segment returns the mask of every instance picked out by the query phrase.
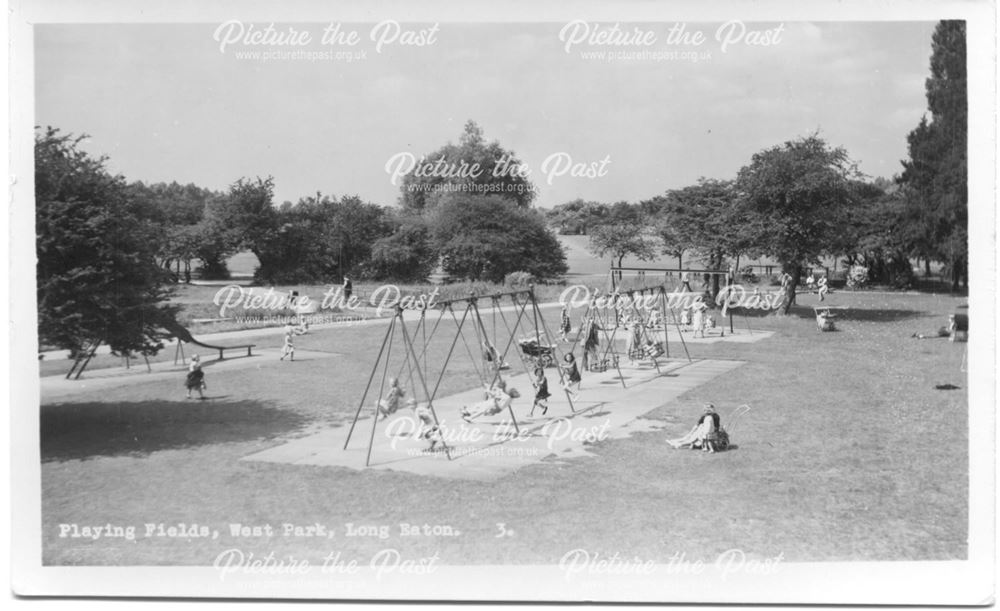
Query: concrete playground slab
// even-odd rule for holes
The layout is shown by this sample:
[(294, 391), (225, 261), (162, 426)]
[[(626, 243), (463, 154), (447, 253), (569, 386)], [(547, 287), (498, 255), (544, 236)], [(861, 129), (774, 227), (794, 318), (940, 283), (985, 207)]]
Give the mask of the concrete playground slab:
[(635, 367), (623, 366), (620, 374), (614, 369), (599, 373), (585, 373), (581, 393), (571, 409), (569, 399), (559, 386), (556, 370), (548, 369), (551, 396), (547, 415), (528, 416), (532, 403), (532, 386), (526, 374), (506, 376), (508, 387), (517, 388), (521, 395), (512, 405), (517, 418), (515, 423), (506, 412), (467, 423), (460, 418), (461, 407), (483, 400), (483, 390), (475, 389), (435, 400), (434, 407), (449, 451), (427, 451), (427, 442), (414, 437), (420, 425), (405, 407), (386, 420), (374, 422), (374, 400), (367, 404), (348, 441), (350, 425), (320, 429), (264, 451), (247, 456), (241, 460), (304, 465), (365, 469), (370, 447), (370, 468), (452, 479), (496, 480), (535, 463), (592, 455), (588, 446), (601, 440), (624, 438), (636, 432), (657, 430), (655, 421), (641, 419), (642, 415), (719, 376), (744, 364), (733, 360), (661, 361), (659, 372), (647, 362)]

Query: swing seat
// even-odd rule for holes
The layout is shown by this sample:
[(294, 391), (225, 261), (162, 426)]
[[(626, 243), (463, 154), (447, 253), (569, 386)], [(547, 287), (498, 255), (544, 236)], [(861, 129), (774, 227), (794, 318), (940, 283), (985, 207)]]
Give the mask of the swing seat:
[(609, 360), (605, 359), (598, 362), (589, 364), (588, 371), (593, 372), (603, 372), (607, 371), (610, 365)]

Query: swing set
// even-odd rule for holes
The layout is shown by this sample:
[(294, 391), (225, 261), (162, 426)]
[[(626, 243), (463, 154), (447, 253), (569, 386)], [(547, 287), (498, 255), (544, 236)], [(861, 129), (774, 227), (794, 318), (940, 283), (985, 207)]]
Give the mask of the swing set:
[[(674, 274), (691, 274), (703, 276), (720, 276), (724, 278), (726, 288), (733, 282), (729, 271), (667, 268), (617, 267), (612, 265), (609, 272), (609, 282), (612, 292), (629, 294), (649, 290), (661, 292), (664, 298), (664, 304), (676, 321), (676, 314), (673, 307), (669, 307), (669, 299), (666, 298), (667, 294), (666, 284), (668, 279)], [(646, 285), (625, 290), (622, 272), (636, 272), (639, 279), (645, 280), (648, 272), (653, 275), (663, 274), (663, 283), (656, 285)], [(730, 334), (734, 334), (733, 306), (728, 311)], [(753, 334), (749, 319), (745, 312), (741, 309), (749, 334)], [(725, 327), (720, 324), (721, 337), (725, 336)], [(686, 290), (672, 294), (686, 294)]]
[[(440, 433), (442, 425), (434, 404), (453, 359), (461, 358), (454, 353), (461, 340), (467, 358), (484, 388), (491, 389), (504, 380), (504, 372), (513, 368), (506, 361), (513, 347), (521, 368), (531, 380), (535, 367), (544, 367), (547, 362), (525, 353), (518, 341), (519, 336), (531, 335), (536, 346), (551, 346), (558, 357), (558, 348), (553, 343), (536, 300), (533, 285), (526, 290), (508, 291), (480, 297), (471, 292), (468, 297), (436, 302), (432, 310), (422, 309), (416, 318), (403, 315), (408, 311), (398, 306), (392, 316), (343, 446), (347, 450), (359, 420), (373, 391), (376, 377), (380, 377), (375, 404), (368, 407), (372, 414), (372, 423), (368, 443), (365, 465), (370, 466), (378, 423), (397, 409), (401, 393), (396, 394), (392, 406), (384, 400), (387, 381), (395, 379), (398, 385), (405, 372), (411, 403), (425, 405), (433, 420), (433, 429)], [(432, 342), (439, 332), (451, 335), (446, 355), (438, 371), (434, 359), (428, 358)], [(563, 371), (559, 369), (559, 377), (572, 411), (577, 412), (565, 383)], [(512, 408), (508, 402), (507, 412), (516, 433), (520, 436), (520, 429)], [(452, 460), (452, 450), (440, 434), (440, 444), (448, 459)], [(483, 321), (483, 309), (492, 317), (491, 330)], [(476, 349), (471, 348), (467, 334), (472, 336)], [(481, 308), (481, 303), (487, 300), (489, 308)], [(509, 300), (510, 304), (505, 314), (504, 302)], [(429, 315), (433, 310), (437, 309), (437, 316)]]
[[(658, 374), (662, 374), (658, 357), (671, 358), (668, 333), (669, 317), (676, 328), (688, 363), (693, 362), (682, 333), (679, 320), (668, 304), (666, 290), (662, 285), (629, 289), (626, 293), (610, 292), (602, 298), (600, 290), (596, 290), (582, 317), (582, 322), (572, 344), (571, 353), (582, 341), (584, 368), (592, 372), (602, 372), (613, 366), (617, 371), (623, 388), (627, 388), (620, 366), (621, 359), (616, 343), (618, 329), (623, 327), (630, 335), (626, 345), (626, 357), (631, 361), (650, 359)], [(645, 315), (640, 307), (639, 303), (655, 306)], [(655, 327), (651, 319), (652, 313), (656, 313), (660, 321), (659, 329)], [(656, 335), (656, 331), (662, 331), (662, 339)], [(603, 350), (598, 350), (603, 339)]]

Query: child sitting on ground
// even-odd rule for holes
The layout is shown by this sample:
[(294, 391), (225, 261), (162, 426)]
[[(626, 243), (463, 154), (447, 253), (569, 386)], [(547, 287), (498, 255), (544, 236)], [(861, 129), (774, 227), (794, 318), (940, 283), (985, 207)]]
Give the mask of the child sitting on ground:
[(384, 420), (399, 409), (400, 401), (406, 392), (400, 386), (397, 378), (390, 378), (390, 386), (385, 395), (378, 403), (378, 414), (380, 420)]

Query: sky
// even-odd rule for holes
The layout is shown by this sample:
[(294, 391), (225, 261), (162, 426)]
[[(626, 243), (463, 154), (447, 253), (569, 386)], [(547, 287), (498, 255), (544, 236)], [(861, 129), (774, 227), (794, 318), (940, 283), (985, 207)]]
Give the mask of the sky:
[[(333, 23), (274, 23), (276, 33), (308, 33), (311, 40), (252, 40), (247, 33), (264, 32), (268, 22), (227, 24), (48, 24), (35, 26), (35, 123), (89, 136), (85, 150), (109, 157), (108, 168), (132, 181), (193, 183), (221, 191), (241, 177), (274, 176), (276, 204), (316, 194), (355, 195), (381, 205), (395, 204), (399, 191), (386, 170), (387, 161), (402, 152), (421, 157), (460, 137), (465, 121), (472, 119), (530, 169), (539, 207), (549, 207), (578, 198), (604, 202), (637, 201), (708, 178), (729, 179), (759, 151), (816, 132), (833, 146), (844, 147), (866, 175), (890, 177), (900, 172), (908, 134), (926, 112), (925, 90), (934, 22), (746, 22), (719, 31), (724, 23), (618, 23), (539, 23), (468, 24), (450, 23), (340, 23), (338, 45), (322, 45), (323, 31)], [(600, 176), (559, 175), (555, 160), (594, 169), (607, 158)], [(312, 59), (287, 56), (293, 52), (313, 52)], [(354, 45), (347, 44), (350, 31), (358, 34)]]

